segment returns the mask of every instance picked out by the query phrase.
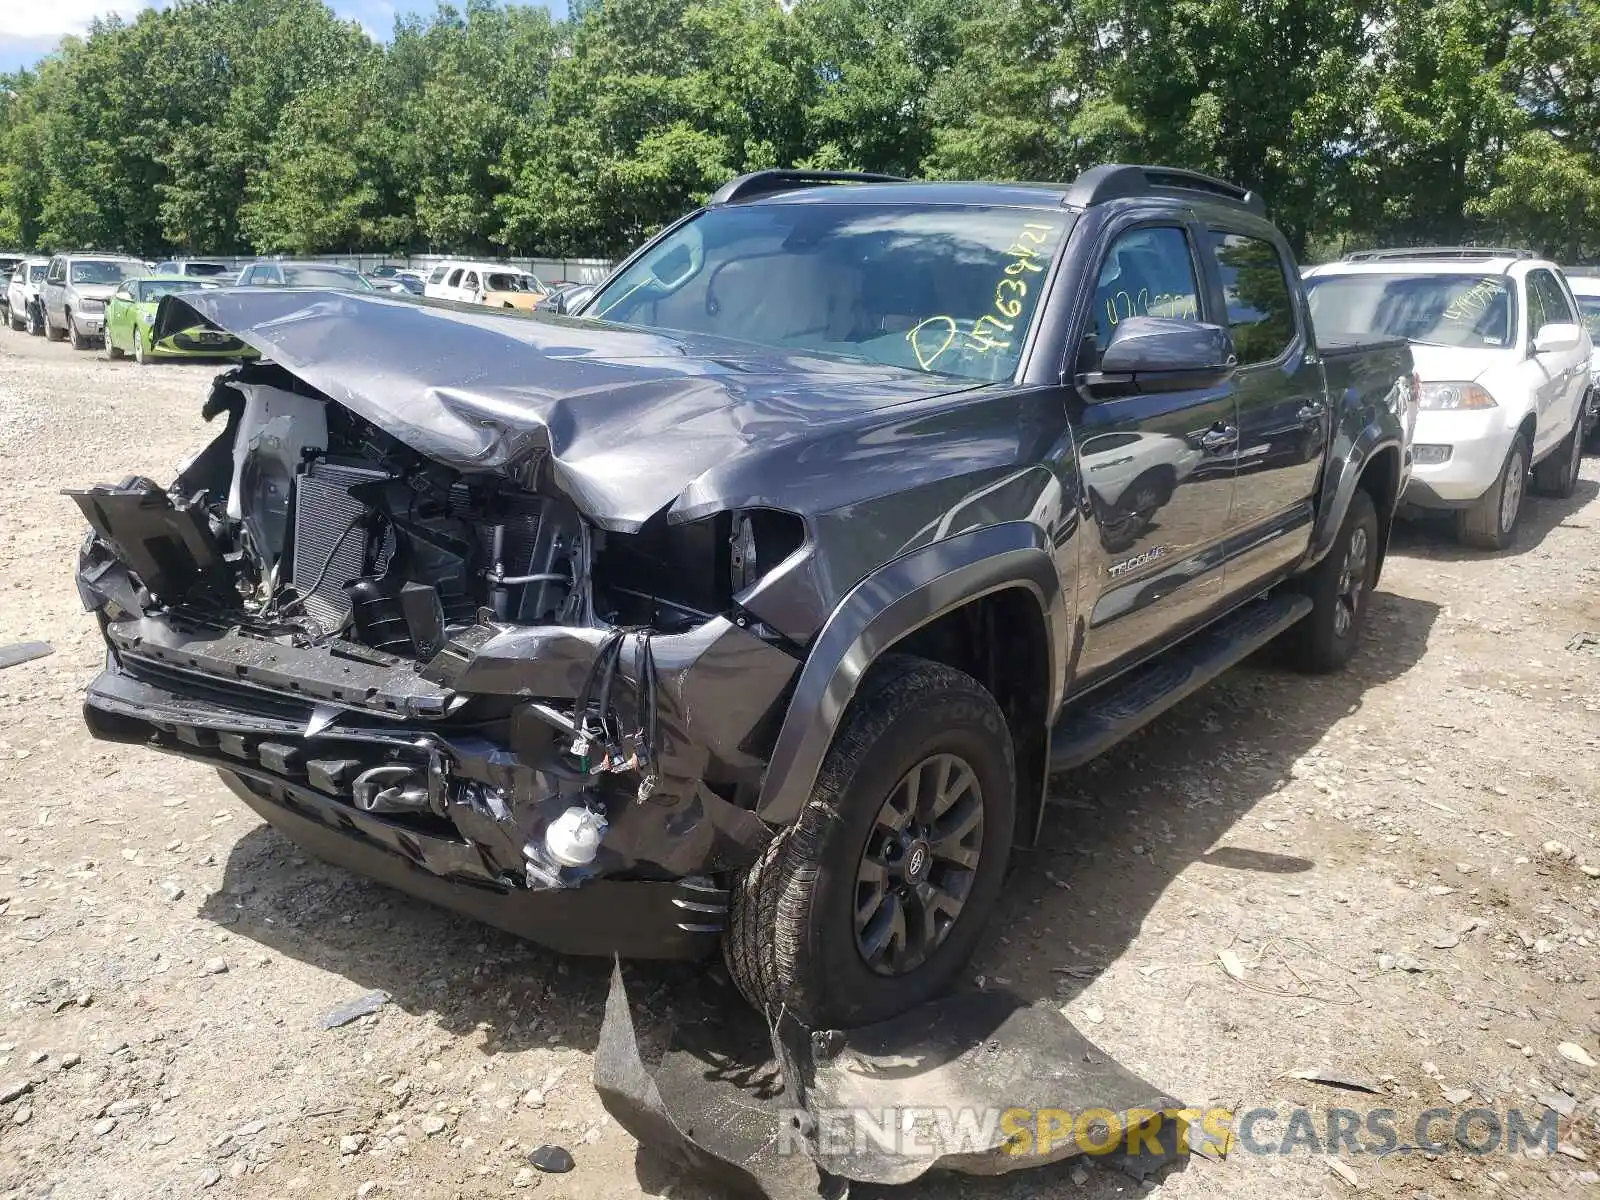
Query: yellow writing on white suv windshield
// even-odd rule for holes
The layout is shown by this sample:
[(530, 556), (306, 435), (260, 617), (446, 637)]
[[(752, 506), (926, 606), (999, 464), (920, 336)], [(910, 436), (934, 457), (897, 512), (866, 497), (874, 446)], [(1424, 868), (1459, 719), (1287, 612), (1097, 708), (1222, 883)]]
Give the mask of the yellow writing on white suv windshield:
[(1484, 314), (1492, 303), (1504, 293), (1504, 286), (1500, 281), (1486, 278), (1478, 281), (1456, 297), (1444, 311), (1445, 319), (1453, 321), (1472, 321)]

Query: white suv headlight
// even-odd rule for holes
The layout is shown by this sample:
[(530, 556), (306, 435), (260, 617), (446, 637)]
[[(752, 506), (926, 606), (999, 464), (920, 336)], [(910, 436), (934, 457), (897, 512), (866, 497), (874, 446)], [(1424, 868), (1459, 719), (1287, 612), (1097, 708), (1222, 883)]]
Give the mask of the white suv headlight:
[(104, 310), (104, 301), (97, 299), (84, 297), (80, 299), (78, 303), (79, 310), (86, 313), (99, 312)]
[(1422, 410), (1448, 411), (1489, 409), (1497, 407), (1497, 403), (1487, 390), (1475, 383), (1459, 382), (1426, 382), (1421, 385), (1420, 406)]

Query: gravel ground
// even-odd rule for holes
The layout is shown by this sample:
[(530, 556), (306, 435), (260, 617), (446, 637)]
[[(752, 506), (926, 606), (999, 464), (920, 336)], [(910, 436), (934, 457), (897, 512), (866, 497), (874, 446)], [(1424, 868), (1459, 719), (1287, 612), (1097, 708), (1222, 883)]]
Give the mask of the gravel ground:
[[(1427, 527), (1400, 528), (1359, 659), (1341, 676), (1308, 681), (1249, 663), (1058, 789), (1046, 845), (1023, 857), (975, 976), (1057, 1004), (1101, 1047), (1159, 1088), (1192, 1102), (1279, 1109), (1255, 1140), (1276, 1145), (1296, 1104), (1323, 1130), (1329, 1107), (1396, 1109), (1403, 1143), (1413, 1115), (1427, 1108), (1562, 1109), (1556, 1154), (1341, 1154), (1336, 1166), (1302, 1142), (1286, 1155), (1234, 1152), (1224, 1163), (1197, 1158), (1145, 1192), (1267, 1200), (1365, 1192), (1400, 1197), (1600, 1194), (1600, 979), (1595, 948), (1600, 917), (1600, 651), (1573, 636), (1600, 630), (1600, 462), (1589, 460), (1574, 500), (1533, 500), (1519, 549), (1497, 557), (1462, 552)], [(100, 661), (99, 637), (78, 604), (69, 573), (83, 523), (58, 489), (144, 472), (162, 480), (206, 437), (197, 412), (212, 370), (187, 364), (141, 368), (0, 331), (0, 643), (46, 638), (56, 654), (0, 673), (0, 1195), (8, 1197), (385, 1196), (703, 1197), (608, 1121), (588, 1081), (606, 982), (605, 964), (556, 957), (309, 860), (232, 798), (209, 771), (162, 755), (90, 741), (79, 717), (79, 692)], [(1139, 1193), (1142, 1186), (1087, 1159), (997, 1182), (927, 1181), (877, 1197), (1109, 1197)], [(378, 1013), (330, 1032), (323, 1015), (374, 988), (393, 997)], [(545, 1142), (569, 1147), (578, 1165), (565, 1176), (532, 1172), (526, 1153)], [(639, 972), (660, 1007), (689, 969)], [(1306, 1069), (1367, 1083), (1369, 1095), (1295, 1077)]]

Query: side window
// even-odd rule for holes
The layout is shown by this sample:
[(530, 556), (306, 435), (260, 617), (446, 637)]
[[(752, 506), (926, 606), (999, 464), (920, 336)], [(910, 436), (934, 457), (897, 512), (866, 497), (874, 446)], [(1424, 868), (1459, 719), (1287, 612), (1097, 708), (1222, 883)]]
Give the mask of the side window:
[(434, 285), (440, 284), (444, 279), (448, 271), (448, 265), (440, 265), (427, 277), (427, 283)]
[(476, 272), (467, 272), (461, 284), (462, 287), (469, 289), (476, 289), (478, 286), (478, 278)]
[(1527, 304), (1527, 335), (1530, 342), (1548, 321), (1541, 292), (1537, 284), (1537, 273), (1530, 273), (1524, 279)]
[(1577, 323), (1563, 290), (1553, 274), (1547, 270), (1538, 270), (1530, 273), (1530, 291), (1536, 294), (1543, 312), (1543, 320), (1540, 326), (1536, 327), (1535, 332), (1545, 324), (1560, 323)]
[(130, 282), (122, 285), (116, 290), (115, 297), (122, 300), (129, 301), (133, 300), (134, 284)]
[(1216, 254), (1227, 307), (1227, 318), (1240, 365), (1272, 361), (1285, 351), (1295, 336), (1294, 302), (1285, 277), (1284, 264), (1275, 246), (1261, 239), (1213, 230), (1208, 235), (1212, 250)]
[(1103, 260), (1096, 288), (1093, 314), (1095, 343), (1100, 352), (1106, 348), (1118, 324), (1132, 316), (1157, 316), (1199, 321), (1198, 287), (1188, 237), (1179, 226), (1139, 227), (1119, 236)]
[(64, 281), (65, 275), (65, 264), (63, 259), (53, 259), (49, 266), (47, 276), (47, 283), (59, 283)]
[(241, 286), (248, 286), (254, 283), (257, 271), (253, 265), (245, 269), (239, 281)]
[(450, 274), (448, 281), (447, 286), (454, 287), (459, 286), (462, 274), (462, 269), (457, 269)]

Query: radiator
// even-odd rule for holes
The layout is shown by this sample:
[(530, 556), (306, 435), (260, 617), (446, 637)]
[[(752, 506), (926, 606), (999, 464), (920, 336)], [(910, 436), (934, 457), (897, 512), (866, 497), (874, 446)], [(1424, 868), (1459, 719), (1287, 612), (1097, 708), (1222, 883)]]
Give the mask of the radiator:
[(391, 478), (383, 471), (316, 460), (296, 481), (290, 581), (302, 600), (302, 610), (330, 632), (342, 626), (350, 616), (351, 602), (346, 586), (364, 574), (381, 574), (388, 559), (388, 547), (380, 551), (377, 562), (366, 562), (366, 547), (370, 535), (364, 519), (365, 508), (348, 493), (352, 486)]

